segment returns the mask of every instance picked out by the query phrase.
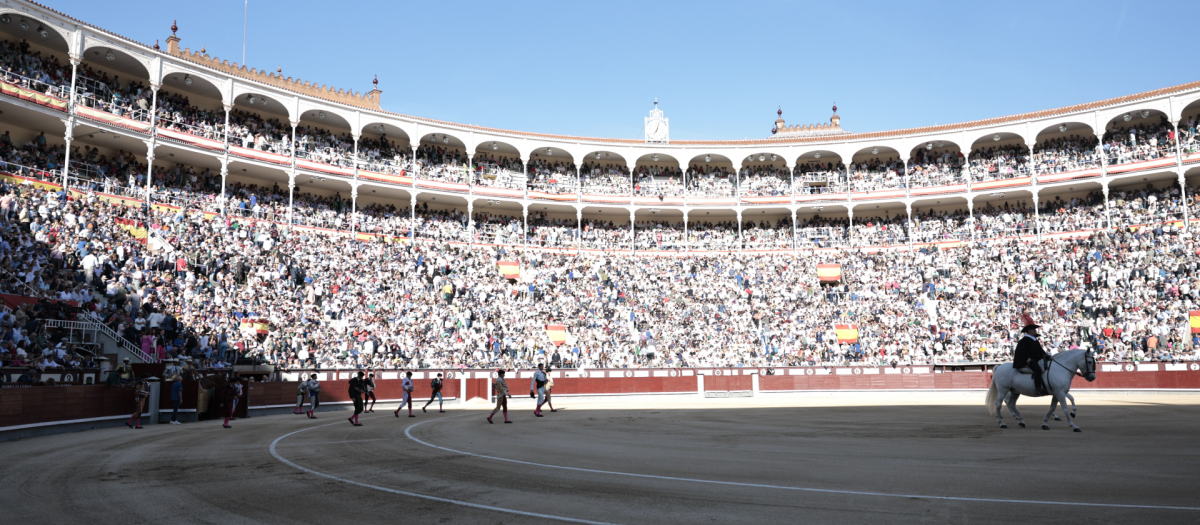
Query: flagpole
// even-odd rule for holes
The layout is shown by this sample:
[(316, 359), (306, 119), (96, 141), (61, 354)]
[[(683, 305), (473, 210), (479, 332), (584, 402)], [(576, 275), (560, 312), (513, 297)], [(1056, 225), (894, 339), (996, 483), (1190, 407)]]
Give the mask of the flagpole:
[(244, 14), (243, 37), (243, 54), (241, 63), (244, 67), (245, 63), (246, 47), (246, 32), (248, 17), (248, 0), (245, 0), (244, 7)]

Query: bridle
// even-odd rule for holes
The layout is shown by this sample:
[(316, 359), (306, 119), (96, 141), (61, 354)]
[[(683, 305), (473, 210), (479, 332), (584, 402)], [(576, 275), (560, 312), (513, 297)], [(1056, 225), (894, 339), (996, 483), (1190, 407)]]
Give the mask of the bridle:
[(1050, 358), (1051, 362), (1067, 370), (1075, 376), (1081, 377), (1085, 379), (1089, 375), (1094, 375), (1096, 371), (1096, 361), (1093, 352), (1090, 350), (1086, 350), (1085, 357), (1084, 372), (1082, 373), (1076, 370), (1072, 370), (1063, 365), (1052, 356)]

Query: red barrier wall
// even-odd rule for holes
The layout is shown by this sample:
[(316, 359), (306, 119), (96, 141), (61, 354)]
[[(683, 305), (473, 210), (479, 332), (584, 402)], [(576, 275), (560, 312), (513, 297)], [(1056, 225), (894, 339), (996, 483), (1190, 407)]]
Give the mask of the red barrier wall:
[[(694, 377), (600, 377), (578, 378), (555, 378), (553, 390), (553, 394), (631, 394), (697, 392), (697, 381)], [(509, 380), (509, 384), (514, 394), (527, 394), (528, 379), (523, 378), (518, 380)], [(748, 381), (745, 390), (751, 389)]]
[(881, 389), (959, 389), (988, 388), (991, 374), (983, 372), (953, 372), (951, 373), (904, 374), (887, 375), (877, 374), (845, 375), (769, 375), (760, 377), (760, 391), (815, 390), (858, 390)]
[(49, 422), (85, 419), (109, 416), (130, 415), (134, 409), (134, 389), (96, 385), (51, 387), (38, 386), (22, 387), (8, 387), (0, 389), (0, 427), (4, 427)]
[(747, 375), (723, 375), (719, 376), (711, 375), (705, 377), (704, 387), (705, 391), (750, 391), (752, 388), (752, 377)]
[[(814, 390), (986, 389), (991, 381), (990, 372), (970, 371), (935, 373), (929, 365), (883, 369), (859, 367), (775, 369), (775, 375), (766, 375), (756, 369), (686, 370), (622, 370), (556, 371), (554, 392), (561, 395), (696, 393), (698, 389), (698, 373), (704, 373), (705, 391), (751, 390), (757, 372), (760, 392)], [(133, 389), (97, 385), (50, 387), (0, 387), (0, 427), (125, 415), (133, 410)], [(1200, 389), (1200, 363), (1102, 363), (1095, 382), (1075, 378), (1074, 389)], [(294, 406), (297, 382), (250, 383), (246, 399), (239, 404), (239, 414), (247, 407)], [(443, 382), (444, 397), (489, 398), (492, 371), (453, 371), (454, 377)], [(347, 379), (322, 381), (322, 400), (326, 402), (349, 402)], [(376, 380), (376, 396), (382, 400), (395, 400), (401, 397), (401, 379)], [(530, 371), (509, 373), (508, 382), (514, 396), (526, 396)], [(185, 382), (183, 408), (196, 408), (199, 386), (194, 382)], [(414, 401), (427, 400), (431, 392), (430, 380), (415, 380)], [(169, 411), (170, 383), (163, 383), (159, 407)], [(460, 393), (460, 374), (467, 374), (466, 391)]]
[[(295, 406), (298, 382), (269, 382), (267, 383), (251, 383), (250, 395), (248, 405), (252, 408), (256, 408), (281, 405)], [(320, 398), (322, 403), (351, 401), (348, 391), (350, 380), (329, 380), (321, 382)], [(381, 400), (399, 400), (402, 396), (402, 380), (376, 380), (375, 396)], [(430, 380), (414, 381), (414, 390), (413, 395), (414, 403), (418, 400), (428, 400), (432, 392)], [(460, 383), (456, 380), (443, 381), (442, 397), (458, 397)]]

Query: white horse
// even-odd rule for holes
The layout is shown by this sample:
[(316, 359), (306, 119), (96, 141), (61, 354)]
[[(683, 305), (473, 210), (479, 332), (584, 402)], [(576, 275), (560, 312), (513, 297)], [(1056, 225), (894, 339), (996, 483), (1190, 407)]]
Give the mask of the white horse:
[[(1057, 397), (1053, 397), (1050, 409), (1044, 418), (1042, 428), (1048, 430), (1049, 428), (1048, 423), (1049, 417), (1053, 416), (1055, 421), (1060, 421), (1062, 420), (1055, 412), (1059, 404)], [(1070, 401), (1070, 407), (1069, 411), (1070, 417), (1075, 418), (1076, 417), (1076, 405), (1073, 396), (1069, 392), (1064, 394), (1065, 398)], [(1065, 412), (1067, 408), (1064, 404), (1063, 408)], [(1010, 394), (1006, 393), (1006, 399)]]
[[(1077, 374), (1090, 382), (1095, 380), (1096, 363), (1094, 354), (1089, 350), (1070, 350), (1051, 356), (1046, 385), (1058, 404), (1062, 405), (1068, 423), (1076, 433), (1082, 430), (1072, 420), (1074, 411), (1066, 412), (1066, 398), (1073, 379)], [(1000, 413), (1001, 404), (1006, 402), (1011, 414), (1017, 419), (1021, 428), (1026, 426), (1020, 413), (1014, 405), (1021, 395), (1037, 396), (1034, 382), (1031, 374), (1023, 374), (1013, 369), (1011, 362), (997, 367), (993, 372), (993, 377), (985, 402), (990, 413), (995, 417), (1002, 428), (1008, 428)], [(1043, 429), (1049, 428), (1046, 422), (1050, 416), (1049, 412), (1043, 425)], [(1056, 405), (1051, 405), (1052, 414)], [(1004, 396), (998, 395), (1003, 390)]]

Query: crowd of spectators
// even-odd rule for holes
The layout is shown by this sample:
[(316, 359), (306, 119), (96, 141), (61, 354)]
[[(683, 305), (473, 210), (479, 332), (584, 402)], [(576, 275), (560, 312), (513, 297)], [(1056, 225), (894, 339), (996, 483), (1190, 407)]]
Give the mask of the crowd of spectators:
[(1173, 127), (1164, 117), (1160, 122), (1152, 124), (1143, 124), (1121, 128), (1115, 127), (1106, 133), (1102, 148), (1108, 164), (1112, 165), (1156, 159), (1175, 155), (1175, 133)]
[(770, 166), (750, 166), (742, 169), (739, 176), (739, 193), (744, 196), (784, 196), (791, 195), (791, 172), (785, 168)]
[(1098, 141), (1094, 136), (1082, 137), (1073, 134), (1072, 136), (1046, 140), (1040, 143), (1032, 157), (1032, 167), (1038, 174), (1049, 174), (1076, 171), (1101, 167), (1101, 159), (1099, 153), (1096, 149)]
[(974, 182), (981, 182), (993, 180), (1013, 178), (1029, 174), (1030, 157), (1028, 148), (1022, 144), (1011, 144), (1009, 145), (981, 147), (972, 151), (969, 157), (969, 171)]
[[(15, 272), (4, 280), (5, 291), (35, 290), (43, 296), (78, 301), (84, 313), (98, 319), (154, 356), (188, 356), (207, 366), (226, 366), (236, 355), (292, 368), (526, 366), (544, 360), (563, 367), (654, 366), (772, 366), (806, 364), (898, 364), (1006, 359), (1015, 342), (1017, 313), (1028, 310), (1047, 325), (1045, 344), (1056, 350), (1085, 345), (1111, 360), (1194, 358), (1194, 342), (1184, 329), (1196, 299), (1198, 242), (1174, 225), (1103, 229), (1088, 238), (1027, 243), (992, 239), (945, 251), (931, 248), (871, 254), (857, 251), (764, 255), (717, 254), (679, 258), (580, 257), (520, 249), (511, 242), (499, 247), (451, 245), (445, 241), (461, 241), (466, 219), (455, 211), (420, 208), (417, 244), (370, 242), (289, 229), (250, 217), (206, 217), (203, 213), (153, 212), (148, 225), (178, 252), (150, 252), (115, 221), (146, 219), (145, 209), (108, 204), (91, 195), (75, 200), (26, 186), (4, 186), (3, 262)], [(5, 317), (4, 359), (25, 364), (54, 346), (38, 347), (39, 327)], [(708, 249), (737, 251), (736, 223), (690, 224), (687, 232)], [(637, 224), (639, 249), (671, 250), (683, 226), (655, 221)], [(815, 263), (841, 262), (845, 279), (832, 286), (817, 283)], [(766, 231), (787, 231), (790, 221), (768, 224), (749, 221), (742, 226), (748, 248)], [(628, 243), (629, 228), (587, 221), (585, 235), (607, 232)], [(567, 344), (556, 348), (543, 333), (546, 323), (567, 324)], [(838, 344), (832, 324), (858, 324), (858, 342)], [(1074, 203), (1049, 201), (1044, 208), (1095, 210), (1094, 194)], [(506, 281), (495, 268), (499, 260), (519, 260), (521, 277)], [(535, 214), (530, 221), (571, 237), (569, 225)], [(265, 335), (241, 329), (243, 319), (267, 319), (272, 329)], [(903, 227), (886, 217), (861, 220), (863, 228)], [(838, 228), (838, 222), (812, 217), (801, 228)], [(515, 218), (476, 216), (478, 225), (514, 223)], [(954, 216), (918, 213), (913, 227)], [(1123, 208), (1156, 195), (1149, 191), (1124, 196)], [(1016, 215), (1028, 221), (1027, 210), (1009, 209), (976, 217)], [(65, 348), (56, 363), (79, 353)]]
[(602, 195), (632, 195), (632, 182), (628, 169), (623, 166), (615, 164), (603, 164), (595, 162), (585, 162), (582, 167), (580, 175), (583, 193)]
[(736, 176), (730, 169), (723, 167), (693, 165), (686, 174), (686, 194), (690, 197), (729, 197), (734, 196), (734, 192), (737, 185)]
[(847, 183), (846, 168), (842, 163), (826, 162), (806, 162), (795, 167), (794, 181), (797, 195), (833, 193), (845, 193)]
[(848, 177), (852, 191), (869, 191), (905, 188), (903, 172), (904, 165), (901, 161), (891, 158), (884, 159), (876, 157), (852, 164)]
[(907, 163), (909, 184), (913, 187), (938, 186), (957, 184), (965, 182), (963, 174), (963, 157), (961, 153), (953, 150), (937, 151), (930, 149), (921, 148), (916, 150)]
[(684, 196), (684, 178), (683, 171), (678, 168), (666, 166), (649, 166), (643, 165), (636, 168), (633, 173), (634, 179), (634, 195), (643, 196), (656, 196), (660, 197), (673, 196)]

